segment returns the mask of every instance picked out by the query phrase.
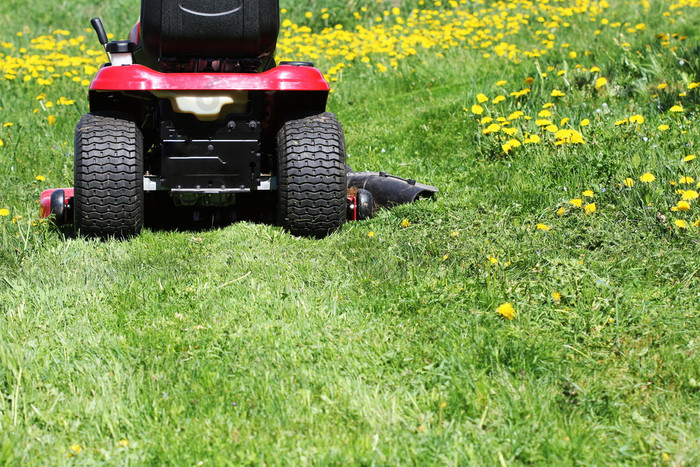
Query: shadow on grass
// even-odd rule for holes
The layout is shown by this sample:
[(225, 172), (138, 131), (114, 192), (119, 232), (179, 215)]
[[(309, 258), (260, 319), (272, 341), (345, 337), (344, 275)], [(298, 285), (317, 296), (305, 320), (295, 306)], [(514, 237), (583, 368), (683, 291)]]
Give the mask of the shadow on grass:
[[(238, 194), (236, 205), (223, 207), (176, 206), (169, 194), (165, 193), (151, 193), (146, 196), (144, 207), (144, 223), (143, 227), (158, 232), (200, 232), (223, 228), (238, 222), (248, 222), (260, 224), (276, 225), (276, 201), (273, 194)], [(54, 224), (54, 228), (66, 239), (74, 239), (79, 237), (72, 224), (59, 226)]]
[(154, 231), (204, 231), (228, 226), (240, 221), (276, 225), (276, 199), (273, 193), (269, 194), (238, 194), (235, 206), (217, 207), (185, 206), (176, 206), (168, 193), (153, 193), (152, 196), (147, 197), (145, 205), (144, 227), (148, 228)]

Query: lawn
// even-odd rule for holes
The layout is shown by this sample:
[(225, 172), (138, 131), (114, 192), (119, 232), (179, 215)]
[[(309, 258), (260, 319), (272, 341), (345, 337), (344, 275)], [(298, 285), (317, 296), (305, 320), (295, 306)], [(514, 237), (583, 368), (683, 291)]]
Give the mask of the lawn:
[(321, 240), (293, 237), (276, 226), (243, 222), (200, 231), (147, 229), (134, 240), (101, 242), (75, 237), (38, 218), (38, 196), (46, 188), (73, 185), (73, 127), (87, 108), (86, 90), (104, 57), (88, 21), (99, 14), (114, 37), (123, 39), (138, 15), (138, 1), (6, 0), (0, 16), (0, 462), (9, 465), (445, 464), (450, 465), (696, 465), (700, 463), (700, 205), (700, 127), (700, 0), (573, 1), (283, 0), (277, 59), (311, 60), (324, 72), (333, 89), (328, 105), (344, 126), (349, 164), (356, 170), (384, 170), (439, 187), (437, 198), (384, 211)]

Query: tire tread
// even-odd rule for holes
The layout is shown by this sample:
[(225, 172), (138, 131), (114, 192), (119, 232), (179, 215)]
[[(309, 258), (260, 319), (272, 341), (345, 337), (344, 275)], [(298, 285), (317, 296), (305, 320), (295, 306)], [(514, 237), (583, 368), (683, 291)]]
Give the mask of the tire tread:
[(77, 124), (75, 134), (75, 167), (74, 171), (75, 193), (75, 228), (81, 235), (104, 239), (112, 237), (125, 238), (138, 235), (143, 225), (143, 138), (141, 132), (132, 121), (100, 114), (85, 114)]
[(347, 188), (345, 158), (345, 145), (343, 131), (335, 116), (329, 112), (287, 121), (278, 132), (278, 163), (279, 223), (292, 234), (301, 236), (324, 237), (341, 228), (346, 219), (346, 194)]

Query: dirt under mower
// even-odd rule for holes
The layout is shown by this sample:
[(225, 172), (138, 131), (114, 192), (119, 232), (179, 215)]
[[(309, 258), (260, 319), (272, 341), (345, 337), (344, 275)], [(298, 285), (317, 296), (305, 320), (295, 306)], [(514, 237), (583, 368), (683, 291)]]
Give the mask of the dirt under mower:
[(41, 196), (41, 217), (53, 216), (57, 226), (72, 224), (80, 235), (99, 238), (136, 236), (144, 225), (156, 219), (175, 227), (203, 220), (223, 223), (245, 218), (277, 223), (294, 235), (321, 237), (339, 229), (345, 221), (369, 218), (378, 209), (436, 194), (437, 188), (380, 172), (354, 172), (347, 167), (343, 131), (335, 116), (325, 111), (330, 85), (310, 62), (274, 62), (274, 53), (279, 27), (279, 0), (222, 1), (218, 0), (181, 0), (177, 2), (142, 0), (140, 19), (127, 40), (110, 42), (99, 17), (91, 22), (110, 60), (95, 75), (88, 93), (90, 111), (79, 120), (75, 133), (74, 188), (46, 190)]

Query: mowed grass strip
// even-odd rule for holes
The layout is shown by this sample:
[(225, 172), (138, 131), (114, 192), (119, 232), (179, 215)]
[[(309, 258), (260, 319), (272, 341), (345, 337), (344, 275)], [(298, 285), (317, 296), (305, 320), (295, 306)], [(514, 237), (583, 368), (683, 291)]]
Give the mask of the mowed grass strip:
[[(102, 15), (111, 33), (123, 38), (138, 14), (138, 1), (122, 1), (109, 4), (18, 2), (0, 17), (4, 76), (0, 78), (0, 394), (0, 459), (9, 464), (234, 464), (243, 463), (646, 464), (694, 465), (699, 451), (698, 270), (697, 151), (698, 3), (681, 0), (649, 3), (546, 3), (408, 2), (398, 5), (370, 2), (283, 3), (282, 53), (310, 57), (325, 72), (334, 88), (328, 109), (338, 115), (346, 134), (350, 165), (356, 170), (384, 170), (439, 186), (437, 199), (395, 208), (323, 240), (295, 238), (272, 226), (243, 223), (205, 231), (147, 231), (131, 241), (94, 242), (69, 237), (37, 218), (37, 198), (43, 188), (71, 184), (73, 127), (87, 107), (84, 82), (101, 60), (93, 34), (84, 31), (91, 16)], [(349, 57), (344, 45), (366, 40), (364, 52)], [(58, 63), (57, 52), (92, 63)]]

